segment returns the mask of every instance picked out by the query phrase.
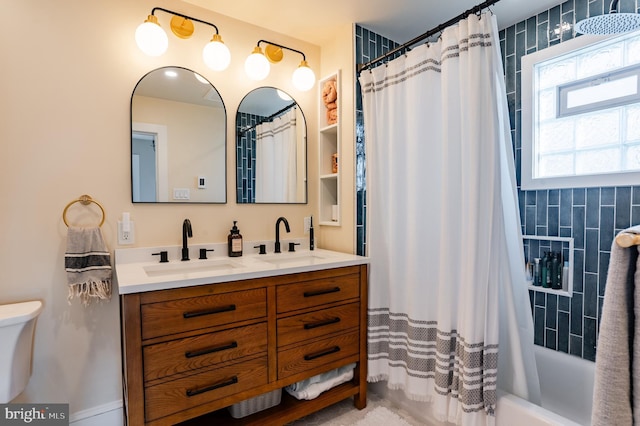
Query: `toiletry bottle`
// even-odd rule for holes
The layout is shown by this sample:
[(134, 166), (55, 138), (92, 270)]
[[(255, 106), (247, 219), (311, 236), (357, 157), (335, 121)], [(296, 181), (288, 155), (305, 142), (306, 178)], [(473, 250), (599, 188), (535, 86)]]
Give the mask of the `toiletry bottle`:
[(314, 240), (314, 236), (313, 219), (311, 215), (310, 219), (309, 238), (309, 248), (312, 252), (314, 249), (314, 244), (315, 244)]
[(553, 275), (552, 266), (552, 252), (547, 252), (546, 257), (545, 266), (547, 271), (546, 278), (546, 286), (544, 283), (543, 286), (547, 288), (551, 288), (552, 286), (552, 279)]
[(541, 269), (542, 273), (541, 274), (541, 279), (542, 287), (548, 288), (550, 286), (549, 283), (549, 273), (548, 275), (549, 269), (549, 259), (548, 252), (545, 252), (541, 262), (542, 262)]
[(541, 280), (541, 271), (540, 258), (534, 258), (534, 264), (533, 285), (536, 286), (541, 286), (542, 281)]
[(557, 252), (551, 252), (551, 289), (557, 289), (561, 288), (561, 283), (558, 279), (559, 270), (561, 271), (559, 260)]
[(243, 248), (242, 236), (239, 230), (236, 225), (237, 221), (233, 221), (234, 224), (228, 236), (228, 253), (229, 257), (238, 257), (242, 256), (242, 246)]
[(562, 288), (564, 291), (568, 291), (569, 270), (569, 262), (565, 260), (562, 270)]
[(552, 288), (558, 290), (562, 289), (562, 278), (563, 264), (561, 258), (561, 252), (558, 252), (554, 254), (554, 260), (555, 258), (557, 264), (555, 268), (556, 270), (554, 278), (554, 282)]

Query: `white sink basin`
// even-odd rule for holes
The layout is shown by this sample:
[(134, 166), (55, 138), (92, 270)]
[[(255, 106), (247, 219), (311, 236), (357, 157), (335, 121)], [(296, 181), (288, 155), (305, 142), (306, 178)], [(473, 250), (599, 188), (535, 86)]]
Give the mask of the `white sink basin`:
[(259, 258), (261, 261), (272, 264), (278, 267), (286, 267), (298, 265), (311, 265), (316, 263), (319, 261), (324, 261), (328, 257), (312, 253), (291, 254), (287, 253), (281, 253), (279, 254), (274, 254), (264, 258)]
[(232, 270), (238, 267), (236, 264), (226, 259), (220, 259), (218, 260), (207, 260), (201, 261), (199, 260), (187, 261), (180, 263), (169, 263), (152, 265), (146, 266), (143, 268), (148, 277), (155, 277), (169, 275), (192, 273), (197, 272), (212, 272), (228, 270)]

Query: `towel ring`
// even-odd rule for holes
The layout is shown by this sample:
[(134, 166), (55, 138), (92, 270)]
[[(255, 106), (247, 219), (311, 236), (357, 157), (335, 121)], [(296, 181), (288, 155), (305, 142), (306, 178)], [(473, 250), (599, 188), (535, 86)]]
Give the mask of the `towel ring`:
[(102, 219), (98, 226), (102, 226), (105, 220), (106, 215), (103, 206), (98, 202), (88, 195), (84, 194), (79, 197), (78, 199), (74, 200), (67, 204), (63, 211), (62, 217), (64, 222), (67, 227), (70, 227), (66, 217), (66, 214), (69, 207), (78, 202), (86, 206), (92, 203), (96, 204), (100, 209), (102, 213)]

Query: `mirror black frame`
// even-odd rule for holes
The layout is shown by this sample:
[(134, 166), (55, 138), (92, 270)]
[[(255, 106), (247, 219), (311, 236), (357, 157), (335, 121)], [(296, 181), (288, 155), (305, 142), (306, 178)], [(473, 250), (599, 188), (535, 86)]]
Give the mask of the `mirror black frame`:
[[(306, 116), (299, 103), (293, 97), (283, 90), (272, 86), (261, 86), (253, 89), (244, 95), (238, 106), (235, 116), (234, 121), (235, 132), (234, 143), (236, 160), (235, 163), (236, 174), (235, 172), (236, 182), (234, 188), (236, 195), (236, 204), (259, 205), (273, 204), (290, 205), (303, 205), (309, 203), (308, 180), (309, 173), (308, 168), (308, 129)], [(238, 117), (240, 107), (247, 97), (259, 89), (272, 89), (281, 91), (290, 97), (297, 107), (304, 120), (304, 146), (305, 150), (304, 163), (305, 172), (304, 187), (304, 201), (286, 202), (252, 202), (242, 201), (240, 193), (239, 195), (240, 176), (239, 176), (241, 165), (239, 155), (239, 132)]]

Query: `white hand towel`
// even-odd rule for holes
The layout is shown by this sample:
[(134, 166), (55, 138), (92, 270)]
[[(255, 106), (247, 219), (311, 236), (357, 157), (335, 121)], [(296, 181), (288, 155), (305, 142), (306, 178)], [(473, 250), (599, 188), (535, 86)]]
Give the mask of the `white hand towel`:
[(300, 382), (286, 387), (285, 390), (291, 395), (300, 400), (304, 399), (309, 400), (314, 399), (324, 392), (350, 380), (353, 378), (353, 369), (356, 364), (349, 364), (349, 365), (315, 376), (307, 380), (312, 380), (311, 382), (307, 382), (304, 386), (299, 386)]
[(110, 260), (110, 254), (106, 247), (101, 231), (99, 227), (91, 228), (69, 227), (67, 235), (67, 246), (65, 254), (65, 268), (67, 275), (69, 305), (74, 297), (78, 297), (86, 308), (94, 299), (110, 300), (112, 293), (111, 289), (112, 271)]

